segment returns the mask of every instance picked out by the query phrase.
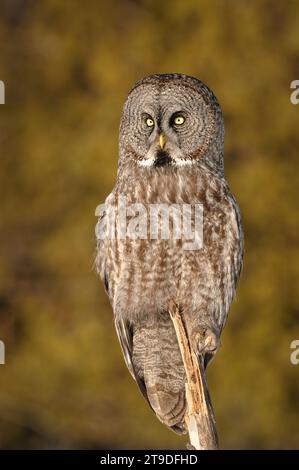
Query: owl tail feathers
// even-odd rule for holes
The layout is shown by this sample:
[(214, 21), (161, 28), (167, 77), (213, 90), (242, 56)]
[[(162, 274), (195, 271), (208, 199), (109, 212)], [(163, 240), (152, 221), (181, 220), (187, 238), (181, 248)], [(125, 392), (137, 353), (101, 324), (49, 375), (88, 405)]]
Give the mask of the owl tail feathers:
[[(143, 374), (148, 400), (151, 407), (160, 421), (177, 433), (181, 434), (186, 432), (185, 421), (186, 404), (185, 391), (185, 384), (186, 380), (184, 368), (181, 355), (174, 328), (168, 312), (162, 312), (154, 317), (148, 317), (144, 326), (146, 333), (143, 337), (143, 344), (146, 343), (146, 350), (143, 359)], [(138, 345), (134, 350), (138, 350)]]
[(152, 408), (159, 420), (178, 434), (185, 434), (187, 431), (184, 420), (186, 409), (185, 392), (182, 390), (175, 393), (166, 389), (160, 385), (154, 384), (156, 385), (147, 386), (147, 392), (149, 401)]

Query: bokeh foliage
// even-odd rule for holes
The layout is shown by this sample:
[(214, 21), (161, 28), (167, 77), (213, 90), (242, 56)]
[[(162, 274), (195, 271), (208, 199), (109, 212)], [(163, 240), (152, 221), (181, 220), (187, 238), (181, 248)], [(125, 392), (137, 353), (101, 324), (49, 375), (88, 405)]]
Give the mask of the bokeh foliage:
[(299, 78), (299, 3), (295, 1), (195, 0), (128, 0), (107, 2), (94, 0), (3, 0), (1, 4), (0, 27), (0, 79), (6, 83), (6, 104), (0, 107), (0, 192), (1, 210), (0, 255), (0, 338), (6, 343), (6, 366), (0, 366), (0, 448), (181, 448), (185, 442), (163, 427), (152, 414), (125, 368), (113, 327), (111, 310), (102, 287), (93, 270), (95, 209), (113, 187), (117, 167), (118, 125), (122, 105), (128, 90), (136, 80), (150, 73), (181, 72), (199, 77), (213, 89), (223, 108), (226, 126), (225, 158), (227, 178), (242, 210), (246, 241), (245, 268), (229, 321), (222, 339), (222, 347), (209, 369), (210, 386), (223, 448), (299, 448), (299, 368), (290, 364), (290, 342), (299, 336), (298, 324), (299, 312), (298, 194), (299, 106), (290, 104), (290, 81)]

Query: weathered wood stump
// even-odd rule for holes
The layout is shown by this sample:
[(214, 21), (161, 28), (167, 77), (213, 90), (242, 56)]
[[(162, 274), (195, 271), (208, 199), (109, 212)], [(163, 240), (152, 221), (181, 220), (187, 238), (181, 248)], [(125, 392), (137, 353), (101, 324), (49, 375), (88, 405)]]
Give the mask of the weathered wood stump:
[(207, 384), (203, 355), (197, 355), (192, 351), (183, 319), (178, 307), (175, 305), (170, 307), (169, 312), (174, 325), (185, 369), (187, 381), (186, 384), (186, 393), (187, 409), (185, 418), (190, 440), (191, 447), (197, 450), (216, 450), (218, 447), (218, 442), (215, 419)]

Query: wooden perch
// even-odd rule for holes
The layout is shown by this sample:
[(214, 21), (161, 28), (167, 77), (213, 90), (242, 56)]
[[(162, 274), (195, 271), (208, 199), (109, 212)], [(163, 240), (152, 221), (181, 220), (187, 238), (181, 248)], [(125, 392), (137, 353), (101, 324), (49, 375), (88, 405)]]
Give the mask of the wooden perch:
[(218, 447), (218, 442), (215, 419), (207, 384), (204, 363), (204, 359), (202, 355), (198, 357), (191, 349), (186, 330), (178, 306), (172, 306), (169, 310), (170, 315), (174, 325), (185, 369), (187, 381), (186, 384), (186, 393), (187, 409), (185, 419), (189, 434), (190, 442), (191, 446), (197, 450), (216, 450)]

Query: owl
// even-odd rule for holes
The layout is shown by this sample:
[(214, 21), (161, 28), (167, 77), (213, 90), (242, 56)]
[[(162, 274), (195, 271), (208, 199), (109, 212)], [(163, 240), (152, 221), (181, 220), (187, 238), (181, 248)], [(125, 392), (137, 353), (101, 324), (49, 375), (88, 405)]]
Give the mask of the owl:
[[(178, 308), (186, 329), (191, 349), (203, 358), (205, 368), (219, 348), (221, 335), (241, 272), (243, 255), (243, 237), (239, 209), (224, 177), (223, 157), (224, 127), (222, 111), (212, 91), (198, 79), (181, 74), (150, 75), (136, 83), (127, 96), (120, 125), (118, 172), (115, 187), (105, 202), (105, 210), (101, 210), (96, 228), (97, 240), (96, 268), (103, 282), (112, 306), (115, 326), (127, 367), (159, 420), (177, 433), (186, 433), (186, 406), (185, 389), (186, 375), (175, 331), (169, 312), (172, 304)], [(158, 209), (171, 208), (174, 218), (170, 217), (165, 231), (165, 216)], [(182, 230), (185, 220), (190, 230)], [(194, 231), (194, 239), (199, 243), (189, 243)]]

